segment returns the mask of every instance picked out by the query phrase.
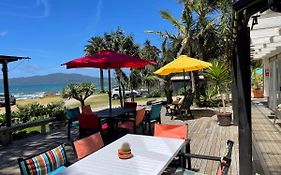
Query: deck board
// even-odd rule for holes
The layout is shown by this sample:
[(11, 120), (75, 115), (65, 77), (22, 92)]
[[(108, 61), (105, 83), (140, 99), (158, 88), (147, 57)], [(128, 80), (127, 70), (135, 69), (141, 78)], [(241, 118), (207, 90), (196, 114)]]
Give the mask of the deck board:
[[(176, 118), (172, 121), (167, 118), (163, 118), (162, 123), (188, 123), (188, 135), (191, 140), (191, 153), (217, 156), (221, 156), (225, 152), (226, 144), (227, 140), (233, 140), (234, 144), (232, 158), (232, 164), (229, 173), (233, 175), (239, 174), (238, 171), (239, 164), (238, 161), (239, 154), (238, 149), (238, 127), (233, 125), (229, 126), (219, 126), (217, 123), (217, 118), (215, 114), (209, 115), (210, 109), (200, 109), (200, 114), (195, 108), (193, 112), (195, 119), (190, 119), (183, 121)], [(204, 173), (210, 175), (215, 175), (218, 167), (218, 162), (208, 160), (192, 159), (192, 168), (199, 169), (199, 172)]]
[(273, 122), (267, 118), (269, 117), (265, 116), (267, 115), (265, 107), (258, 105), (258, 102), (255, 102), (252, 106), (252, 121), (253, 135), (253, 139), (254, 147), (259, 158), (261, 166), (266, 175), (267, 174), (276, 175), (280, 175), (281, 173), (281, 134), (279, 126), (275, 126)]

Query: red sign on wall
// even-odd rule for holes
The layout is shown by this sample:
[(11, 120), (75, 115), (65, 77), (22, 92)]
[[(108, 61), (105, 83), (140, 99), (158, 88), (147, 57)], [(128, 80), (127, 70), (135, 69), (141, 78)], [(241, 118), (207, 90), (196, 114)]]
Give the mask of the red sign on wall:
[(270, 73), (269, 69), (265, 69), (265, 76), (269, 76), (270, 74)]

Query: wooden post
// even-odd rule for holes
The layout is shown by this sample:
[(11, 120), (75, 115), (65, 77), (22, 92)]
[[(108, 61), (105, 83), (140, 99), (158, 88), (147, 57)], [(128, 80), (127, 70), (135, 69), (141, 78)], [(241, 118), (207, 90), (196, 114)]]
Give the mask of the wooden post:
[[(252, 165), (252, 135), (251, 112), (251, 81), (250, 77), (251, 73), (250, 66), (250, 29), (247, 24), (244, 20), (240, 20), (238, 24), (237, 37), (237, 56), (236, 54), (237, 68), (236, 73), (237, 79), (238, 101), (239, 101), (238, 105), (239, 127), (239, 163), (240, 175), (249, 175), (253, 174)], [(242, 13), (240, 19), (244, 19)]]
[(41, 126), (41, 134), (46, 134), (46, 125), (44, 124), (42, 125)]
[(11, 114), (10, 97), (9, 91), (8, 76), (8, 68), (7, 64), (8, 64), (7, 60), (4, 60), (2, 64), (3, 80), (4, 91), (5, 99), (5, 104), (6, 120), (6, 126), (9, 127), (11, 126)]

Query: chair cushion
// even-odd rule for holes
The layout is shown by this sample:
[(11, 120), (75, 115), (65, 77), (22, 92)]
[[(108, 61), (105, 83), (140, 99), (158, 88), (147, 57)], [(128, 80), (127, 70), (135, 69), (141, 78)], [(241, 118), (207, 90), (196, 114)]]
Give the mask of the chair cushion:
[(51, 150), (46, 152), (46, 154), (48, 157), (50, 161), (51, 167), (52, 165), (52, 170), (54, 170), (60, 167), (61, 166), (65, 165), (67, 162), (66, 155), (64, 149), (62, 145), (59, 146)]
[(102, 130), (108, 130), (109, 129), (109, 125), (107, 123), (103, 123), (105, 124), (102, 124)]
[(67, 168), (64, 166), (62, 166), (53, 171), (47, 174), (50, 175), (55, 175), (59, 173), (65, 169)]
[(46, 174), (51, 172), (62, 166), (66, 165), (67, 160), (66, 157), (64, 149), (62, 145), (59, 146), (46, 152), (40, 154), (31, 158), (26, 159), (20, 162), (19, 163), (20, 166), (24, 175), (27, 174), (35, 175), (38, 174)]
[(78, 128), (79, 126), (79, 122), (78, 121), (74, 121), (73, 123), (72, 121), (72, 127)]

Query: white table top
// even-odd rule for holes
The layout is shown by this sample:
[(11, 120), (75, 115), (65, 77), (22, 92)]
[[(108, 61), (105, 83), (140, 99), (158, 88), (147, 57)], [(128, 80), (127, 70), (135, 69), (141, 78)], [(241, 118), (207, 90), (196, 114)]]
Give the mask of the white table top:
[[(135, 175), (139, 174), (144, 175), (152, 175), (161, 174), (169, 164), (173, 158), (180, 150), (185, 143), (185, 141), (180, 139), (165, 138), (150, 136), (128, 134), (123, 137), (108, 145), (94, 153), (75, 163), (70, 166), (59, 174), (76, 175), (88, 174), (107, 175), (117, 174), (124, 175)], [(119, 159), (117, 154), (119, 149), (124, 142), (128, 142), (130, 144), (133, 157), (129, 159)]]

